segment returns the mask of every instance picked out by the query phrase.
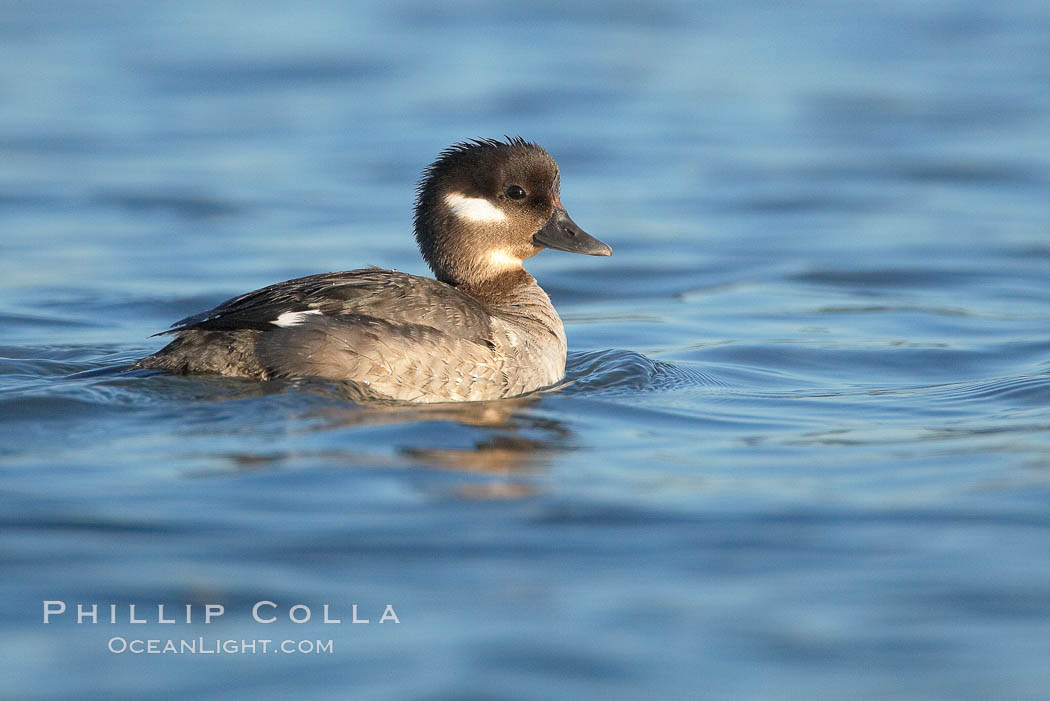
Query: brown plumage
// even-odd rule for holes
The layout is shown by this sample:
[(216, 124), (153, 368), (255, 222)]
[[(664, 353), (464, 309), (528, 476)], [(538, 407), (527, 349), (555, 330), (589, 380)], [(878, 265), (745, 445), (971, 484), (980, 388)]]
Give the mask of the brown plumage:
[(209, 311), (177, 322), (169, 332), (178, 336), (164, 348), (135, 365), (181, 374), (205, 373), (263, 379), (312, 376), (355, 382), (372, 396), (419, 402), (498, 399), (518, 395), (556, 383), (564, 374), (566, 343), (561, 321), (546, 294), (520, 263), (545, 248), (608, 256), (612, 249), (578, 229), (561, 206), (558, 166), (543, 148), (516, 138), (505, 142), (486, 140), (466, 142), (447, 149), (423, 174), (416, 203), (415, 234), (421, 251), (438, 280), (374, 268), (309, 276), (276, 284), (230, 300)]

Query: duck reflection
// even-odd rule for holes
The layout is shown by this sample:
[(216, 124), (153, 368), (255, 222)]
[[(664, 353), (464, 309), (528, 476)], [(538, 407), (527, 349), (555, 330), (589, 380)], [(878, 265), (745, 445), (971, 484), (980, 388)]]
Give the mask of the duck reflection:
[(448, 448), (435, 445), (433, 430), (419, 432), (418, 443), (411, 442), (397, 447), (398, 455), (419, 466), (463, 472), (506, 475), (535, 472), (551, 454), (568, 449), (572, 433), (560, 421), (534, 415), (528, 410), (538, 403), (540, 396), (533, 395), (517, 398), (491, 401), (407, 406), (403, 403), (372, 402), (345, 409), (329, 409), (323, 412), (325, 430), (355, 427), (441, 422), (485, 429), (483, 438), (466, 447)]
[[(304, 420), (303, 433), (324, 433), (347, 432), (347, 438), (357, 446), (368, 444), (376, 449), (324, 449), (319, 451), (227, 454), (223, 456), (239, 469), (260, 469), (317, 460), (353, 467), (421, 468), (503, 478), (498, 480), (484, 480), (457, 487), (456, 495), (467, 499), (515, 499), (536, 493), (530, 478), (540, 473), (549, 458), (572, 448), (573, 433), (560, 421), (537, 415), (535, 408), (543, 395), (539, 393), (516, 398), (489, 401), (434, 404), (409, 404), (374, 398), (350, 383), (299, 381), (281, 386), (281, 393), (292, 391), (351, 400), (347, 403), (308, 408), (298, 418)], [(391, 432), (383, 429), (400, 426), (410, 429)]]

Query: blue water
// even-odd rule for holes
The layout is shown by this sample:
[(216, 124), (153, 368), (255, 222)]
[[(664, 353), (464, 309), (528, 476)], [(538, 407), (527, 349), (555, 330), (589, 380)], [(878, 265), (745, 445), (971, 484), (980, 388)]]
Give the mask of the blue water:
[[(1043, 0), (1005, 2), (589, 3), (221, 3), (189, 1), (141, 3), (0, 2), (0, 699), (973, 699), (1050, 698), (1050, 5)], [(529, 262), (567, 323), (570, 384), (557, 392), (501, 403), (406, 409), (358, 406), (324, 381), (258, 382), (120, 372), (164, 341), (149, 335), (238, 293), (295, 276), (375, 264), (425, 275), (410, 234), (413, 187), (420, 170), (445, 146), (467, 137), (521, 134), (546, 146), (563, 169), (562, 198), (577, 223), (615, 248), (609, 260), (547, 252)], [(332, 640), (332, 654), (115, 654), (112, 638)], [(156, 606), (193, 609), (193, 623), (158, 624)], [(252, 622), (257, 601), (279, 603), (277, 624)], [(101, 604), (100, 624), (74, 622), (75, 604)], [(43, 601), (65, 601), (71, 611), (43, 625)], [(226, 614), (206, 626), (201, 619), (206, 604), (224, 604)], [(287, 622), (293, 604), (311, 606), (310, 623)], [(377, 623), (389, 603), (401, 623)], [(319, 623), (323, 603), (342, 625)], [(129, 604), (153, 620), (129, 623)], [(119, 623), (105, 623), (109, 604), (120, 606)], [(370, 625), (349, 623), (353, 603)]]

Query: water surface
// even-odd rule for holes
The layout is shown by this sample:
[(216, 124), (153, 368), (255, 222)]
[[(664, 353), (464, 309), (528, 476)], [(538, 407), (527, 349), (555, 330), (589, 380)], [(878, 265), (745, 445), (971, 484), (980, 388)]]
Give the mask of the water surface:
[[(837, 698), (1042, 699), (1049, 695), (1050, 563), (1050, 10), (1044, 2), (813, 2), (777, 7), (759, 3), (357, 3), (277, 4), (35, 2), (0, 6), (0, 601), (0, 697), (22, 699), (259, 699)], [(463, 138), (517, 133), (546, 145), (563, 169), (563, 200), (582, 227), (614, 246), (609, 260), (546, 252), (529, 263), (567, 323), (569, 384), (558, 391), (507, 402), (412, 408), (360, 406), (325, 381), (261, 382), (121, 372), (164, 342), (149, 335), (235, 294), (299, 275), (375, 264), (425, 275), (410, 233), (414, 180), (439, 150)], [(106, 651), (111, 637), (332, 639), (332, 655), (130, 655)], [(228, 613), (213, 624), (41, 623), (44, 599), (152, 608), (223, 603)], [(253, 603), (279, 602), (279, 623), (252, 623)], [(288, 623), (288, 607), (310, 605), (312, 622)], [(343, 625), (318, 623), (325, 602)], [(377, 623), (388, 602), (402, 622)], [(349, 624), (354, 602), (372, 624)]]

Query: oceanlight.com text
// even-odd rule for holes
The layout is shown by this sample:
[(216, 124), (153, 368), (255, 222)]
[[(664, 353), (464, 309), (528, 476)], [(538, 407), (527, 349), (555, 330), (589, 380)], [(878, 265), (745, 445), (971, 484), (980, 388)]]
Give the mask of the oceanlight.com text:
[(271, 654), (293, 655), (298, 654), (334, 654), (334, 640), (301, 640), (243, 639), (190, 638), (180, 639), (152, 639), (126, 638), (118, 636), (109, 639), (107, 646), (110, 653), (117, 654)]

